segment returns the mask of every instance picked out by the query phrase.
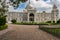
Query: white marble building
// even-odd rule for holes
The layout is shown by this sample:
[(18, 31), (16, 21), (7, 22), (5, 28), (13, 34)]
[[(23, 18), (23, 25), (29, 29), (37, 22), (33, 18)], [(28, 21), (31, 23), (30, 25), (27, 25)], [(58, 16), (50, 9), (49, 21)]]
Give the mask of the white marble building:
[(7, 15), (7, 22), (11, 22), (12, 18), (13, 19), (17, 20), (17, 22), (32, 22), (30, 21), (38, 22), (42, 22), (51, 21), (51, 22), (55, 21), (55, 22), (59, 19), (58, 14), (59, 16), (59, 11), (56, 5), (53, 5), (53, 7), (51, 11), (51, 13), (47, 13), (44, 11), (41, 13), (37, 13), (35, 8), (33, 7), (29, 4), (28, 4), (26, 8), (27, 9), (22, 12), (8, 12)]

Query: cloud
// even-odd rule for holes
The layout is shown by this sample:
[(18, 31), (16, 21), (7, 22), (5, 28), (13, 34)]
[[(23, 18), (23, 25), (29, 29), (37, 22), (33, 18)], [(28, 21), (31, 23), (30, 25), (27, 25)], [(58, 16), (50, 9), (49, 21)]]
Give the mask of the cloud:
[(51, 1), (49, 0), (44, 1), (42, 0), (37, 1), (35, 0), (31, 0), (31, 4), (36, 8), (37, 8), (37, 10), (41, 11), (45, 10), (49, 10), (49, 12), (52, 7)]
[(37, 1), (35, 0), (31, 0), (31, 4), (36, 8), (37, 8), (37, 10), (42, 12), (43, 11), (51, 12), (53, 6), (55, 3), (58, 8), (59, 10), (59, 16), (60, 14), (60, 0), (45, 0), (47, 1), (41, 0)]
[[(60, 0), (55, 0), (57, 1), (53, 0), (44, 0), (46, 1), (42, 0), (37, 1), (35, 0), (30, 0), (31, 4), (32, 6), (33, 4), (33, 8), (34, 6), (37, 10), (41, 11), (45, 11), (44, 10), (48, 12), (50, 12), (52, 8), (54, 3), (58, 6), (58, 9), (60, 9)], [(21, 6), (21, 5), (21, 3), (17, 10), (20, 10), (25, 8), (28, 3), (28, 1), (24, 4), (22, 4), (23, 5), (25, 6)], [(11, 7), (10, 6), (10, 8), (11, 8)]]
[[(30, 0), (31, 4), (32, 6), (33, 4), (33, 8), (34, 7), (40, 12), (44, 11), (49, 12), (51, 12), (54, 2), (56, 4), (59, 10), (59, 14), (60, 12), (60, 0), (37, 0), (39, 1), (34, 0)], [(9, 11), (23, 11), (21, 10), (25, 9), (26, 5), (28, 4), (29, 0), (25, 3), (21, 3), (17, 9), (14, 9), (13, 6), (12, 6), (8, 4), (9, 5), (9, 9), (8, 7)], [(9, 2), (9, 0), (6, 0), (6, 2)], [(60, 18), (60, 13), (59, 16)]]
[(29, 0), (31, 1), (31, 5), (32, 5), (36, 8), (38, 8), (36, 9), (40, 11), (44, 11), (44, 10), (48, 12), (51, 12), (53, 6), (55, 3), (60, 11), (60, 0), (45, 0), (47, 1), (41, 0), (38, 1), (34, 0)]
[(38, 7), (44, 8), (48, 8), (53, 6), (49, 4), (47, 4), (47, 2), (41, 0), (39, 1), (38, 1), (36, 5), (40, 5)]

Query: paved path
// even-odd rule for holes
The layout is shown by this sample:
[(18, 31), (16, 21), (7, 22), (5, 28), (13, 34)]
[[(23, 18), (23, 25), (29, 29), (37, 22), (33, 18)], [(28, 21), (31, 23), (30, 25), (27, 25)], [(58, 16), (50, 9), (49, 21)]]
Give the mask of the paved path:
[(6, 33), (2, 35), (0, 35), (0, 40), (60, 40), (60, 39), (53, 36), (39, 29), (38, 30), (38, 25), (18, 25), (8, 24), (10, 28), (11, 26), (12, 29)]

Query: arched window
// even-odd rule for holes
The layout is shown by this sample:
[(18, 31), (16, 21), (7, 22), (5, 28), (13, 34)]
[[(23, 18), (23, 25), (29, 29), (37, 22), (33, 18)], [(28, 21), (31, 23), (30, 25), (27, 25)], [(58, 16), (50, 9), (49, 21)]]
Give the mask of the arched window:
[(34, 14), (32, 13), (28, 16), (34, 16)]
[(30, 13), (29, 17), (29, 21), (34, 21), (34, 14), (32, 13)]

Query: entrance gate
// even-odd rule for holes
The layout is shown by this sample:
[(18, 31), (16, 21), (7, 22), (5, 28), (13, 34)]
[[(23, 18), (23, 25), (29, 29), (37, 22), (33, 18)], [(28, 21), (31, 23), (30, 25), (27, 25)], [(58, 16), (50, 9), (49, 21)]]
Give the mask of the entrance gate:
[(34, 21), (34, 14), (32, 13), (30, 13), (29, 17), (29, 21)]

